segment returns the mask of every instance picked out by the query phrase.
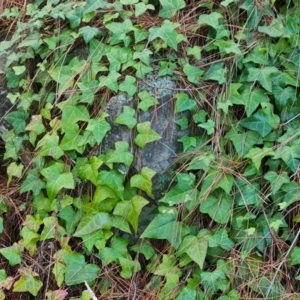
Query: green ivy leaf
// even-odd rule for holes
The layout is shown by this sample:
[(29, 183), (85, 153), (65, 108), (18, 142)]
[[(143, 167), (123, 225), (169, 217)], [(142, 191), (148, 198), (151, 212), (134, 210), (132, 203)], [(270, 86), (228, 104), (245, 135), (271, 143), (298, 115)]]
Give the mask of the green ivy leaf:
[(121, 74), (115, 71), (109, 71), (111, 72), (107, 75), (109, 76), (101, 76), (100, 78), (100, 82), (99, 86), (101, 87), (105, 86), (111, 90), (115, 92), (117, 92), (119, 88), (118, 82), (117, 81)]
[(29, 268), (19, 268), (18, 271), (21, 275), (21, 277), (14, 283), (13, 292), (29, 292), (32, 296), (37, 296), (38, 293), (43, 284), (40, 280), (35, 278), (39, 275), (37, 274), (31, 270), (31, 268), (27, 267)]
[(105, 185), (112, 189), (116, 194), (119, 198), (123, 200), (124, 186), (124, 177), (122, 174), (115, 170), (110, 170), (112, 171), (101, 171), (98, 176), (98, 185)]
[(208, 25), (214, 28), (216, 28), (217, 27), (219, 23), (219, 19), (223, 18), (223, 15), (219, 13), (215, 12), (213, 12), (209, 14), (202, 14), (199, 16), (198, 23), (200, 25)]
[(197, 192), (195, 190), (195, 177), (192, 173), (187, 174), (183, 174), (179, 173), (177, 175), (177, 185), (170, 190), (166, 194), (163, 198), (159, 200), (159, 202), (163, 202), (168, 204), (170, 206), (176, 205), (190, 201), (194, 200), (197, 196)]
[(86, 14), (97, 11), (99, 9), (106, 9), (107, 5), (107, 1), (105, 0), (88, 0), (84, 8), (84, 13)]
[(66, 151), (71, 150), (75, 150), (79, 153), (83, 154), (84, 149), (85, 148), (80, 145), (84, 144), (84, 139), (82, 135), (80, 135), (80, 129), (78, 124), (76, 123), (69, 123), (63, 125), (64, 136), (61, 141), (60, 146), (62, 150)]
[(162, 8), (159, 13), (159, 16), (166, 19), (169, 19), (174, 16), (177, 12), (178, 11), (186, 6), (186, 4), (184, 0), (160, 0), (160, 4), (162, 5)]
[(219, 199), (212, 195), (209, 195), (200, 205), (200, 210), (202, 213), (206, 213), (216, 222), (220, 224), (226, 224), (228, 221), (231, 215), (231, 210), (233, 205), (233, 201), (232, 197), (226, 194), (222, 193), (221, 197), (219, 197)]
[(65, 283), (69, 286), (71, 286), (86, 282), (90, 285), (93, 285), (94, 280), (96, 279), (99, 274), (100, 270), (99, 266), (98, 266), (94, 264), (87, 264), (85, 263), (85, 259), (83, 255), (75, 252), (72, 253), (68, 254), (66, 254), (63, 258), (66, 264), (65, 279)]
[(275, 152), (274, 160), (275, 159), (279, 159), (280, 157), (293, 172), (296, 172), (299, 166), (300, 152), (299, 145), (294, 145), (290, 146), (283, 146), (278, 148)]
[(106, 113), (102, 113), (102, 114), (99, 118), (95, 119), (91, 119), (88, 121), (88, 125), (86, 129), (87, 131), (91, 131), (96, 140), (99, 145), (103, 139), (108, 131), (112, 128), (111, 127), (110, 124), (104, 119), (109, 115)]
[(270, 121), (274, 121), (274, 116), (270, 115), (264, 111), (263, 110), (259, 110), (259, 111), (251, 116), (240, 121), (240, 125), (246, 128), (257, 132), (263, 137), (267, 136), (274, 128), (274, 125), (271, 123), (270, 125)]
[(200, 78), (204, 72), (203, 70), (202, 70), (198, 67), (191, 66), (190, 64), (185, 64), (183, 70), (183, 72), (187, 75), (188, 81), (190, 81), (192, 83), (199, 84)]
[(218, 40), (214, 42), (213, 45), (216, 45), (221, 53), (222, 56), (222, 52), (225, 52), (226, 54), (233, 53), (239, 55), (243, 54), (242, 53), (240, 49), (240, 45), (231, 40)]
[(133, 154), (129, 152), (129, 146), (128, 142), (122, 141), (120, 141), (115, 143), (115, 150), (110, 150), (107, 154), (106, 156), (107, 160), (106, 162), (109, 163), (123, 163), (128, 167), (130, 166), (134, 158)]
[(272, 78), (274, 74), (279, 73), (279, 70), (275, 67), (265, 67), (263, 68), (249, 68), (248, 70), (249, 74), (247, 78), (248, 83), (249, 82), (253, 82), (258, 81), (261, 85), (261, 86), (267, 90), (267, 91), (272, 92)]
[(82, 179), (86, 179), (91, 181), (94, 185), (97, 185), (98, 175), (98, 171), (99, 167), (103, 164), (103, 161), (100, 159), (94, 156), (93, 156), (88, 159), (88, 162), (84, 163), (83, 165), (79, 167), (79, 173)]
[(6, 121), (12, 125), (16, 134), (17, 134), (21, 133), (25, 131), (26, 121), (28, 117), (28, 115), (26, 112), (22, 111), (15, 111), (8, 113), (5, 118)]
[(224, 84), (226, 81), (225, 74), (224, 63), (222, 62), (218, 63), (214, 63), (204, 75), (203, 78), (205, 80), (214, 80), (218, 82), (220, 84)]
[(213, 134), (215, 130), (215, 122), (213, 120), (209, 119), (206, 123), (199, 124), (198, 126), (202, 128), (206, 129), (208, 135)]
[(84, 216), (81, 221), (78, 225), (75, 234), (74, 232), (74, 236), (81, 237), (99, 230), (100, 229), (106, 229), (111, 227), (111, 221), (108, 213), (100, 212), (98, 213), (92, 213)]
[(164, 21), (161, 26), (161, 27), (154, 26), (149, 29), (150, 35), (149, 37), (149, 41), (153, 41), (154, 39), (159, 38), (166, 42), (166, 44), (172, 48), (176, 51), (177, 51), (177, 43), (178, 45), (177, 38), (178, 34), (176, 30), (174, 30), (180, 26), (180, 24), (178, 23), (173, 23), (168, 20), (164, 20)]
[(147, 167), (143, 167), (141, 171), (141, 174), (138, 174), (131, 177), (130, 181), (130, 185), (131, 187), (135, 187), (140, 189), (147, 193), (148, 196), (152, 196), (152, 179), (156, 172)]
[(217, 300), (239, 300), (241, 296), (239, 292), (235, 290), (231, 290), (227, 295), (223, 296), (222, 296)]
[(12, 177), (15, 177), (20, 178), (22, 176), (22, 172), (24, 167), (22, 164), (17, 165), (15, 162), (13, 162), (9, 164), (7, 168), (7, 172), (8, 178), (7, 185), (8, 187), (12, 179)]
[(148, 226), (145, 230), (141, 236), (141, 238), (165, 239), (167, 239), (176, 250), (181, 243), (184, 236), (188, 234), (190, 229), (186, 226), (180, 222), (176, 221), (176, 213), (165, 212), (167, 213), (157, 215)]
[(192, 99), (190, 99), (186, 93), (181, 92), (181, 93), (176, 94), (176, 100), (174, 114), (182, 112), (186, 110), (190, 110), (192, 112), (196, 109), (197, 105), (196, 101)]
[(46, 178), (46, 184), (47, 194), (50, 200), (53, 200), (61, 189), (64, 188), (70, 189), (74, 189), (75, 185), (74, 184), (74, 180), (71, 172), (64, 172), (65, 168), (64, 164), (60, 162), (56, 162), (56, 163), (49, 167), (45, 168), (41, 170), (41, 174)]
[(126, 125), (129, 129), (133, 129), (136, 126), (137, 122), (136, 117), (135, 119), (136, 112), (134, 109), (128, 106), (124, 106), (123, 109), (123, 113), (120, 114), (114, 121), (114, 122), (122, 125)]
[(86, 26), (79, 28), (79, 33), (81, 33), (86, 44), (87, 44), (96, 36), (101, 32), (98, 28), (94, 27)]
[(87, 81), (79, 82), (78, 85), (79, 88), (82, 93), (82, 95), (80, 101), (83, 103), (92, 104), (94, 101), (94, 96), (99, 87), (99, 83), (97, 80), (93, 80), (91, 81)]
[(291, 250), (289, 264), (291, 266), (295, 265), (299, 265), (300, 263), (300, 247), (296, 246)]
[(140, 99), (141, 100), (138, 105), (138, 108), (145, 112), (147, 112), (150, 107), (160, 103), (152, 96), (151, 97), (147, 91), (143, 91), (137, 94)]
[(10, 265), (13, 266), (20, 264), (22, 262), (21, 255), (22, 248), (19, 244), (15, 243), (12, 246), (8, 247), (4, 247), (0, 249), (0, 253), (8, 260)]
[(188, 47), (187, 50), (187, 55), (192, 55), (194, 56), (196, 60), (200, 61), (201, 59), (201, 47), (197, 46), (193, 46), (195, 47)]
[(156, 141), (162, 138), (161, 137), (161, 136), (151, 129), (151, 123), (149, 122), (145, 122), (143, 123), (139, 123), (137, 126), (137, 128), (138, 134), (134, 140), (135, 144), (142, 148), (144, 148), (148, 143)]
[(46, 134), (39, 142), (37, 145), (36, 149), (38, 149), (40, 148), (39, 154), (42, 156), (48, 156), (52, 157), (56, 160), (58, 160), (63, 154), (64, 156), (64, 151), (62, 150), (58, 144), (59, 142), (59, 137), (56, 135), (52, 135)]
[(243, 157), (246, 158), (250, 158), (257, 169), (258, 171), (260, 167), (262, 159), (267, 156), (274, 156), (275, 154), (275, 152), (270, 148), (262, 147), (264, 148), (253, 147), (255, 148), (250, 149), (250, 151)]
[(278, 19), (273, 19), (270, 25), (268, 26), (258, 26), (258, 31), (262, 33), (265, 33), (271, 37), (277, 38), (275, 37), (281, 37), (284, 33), (284, 26), (281, 19), (277, 18)]
[[(142, 3), (137, 3), (135, 6), (135, 16), (137, 17), (143, 14), (145, 11), (150, 10), (155, 10), (155, 7), (151, 4), (147, 4), (140, 2)], [(139, 40), (135, 39), (135, 40), (137, 44)]]
[(71, 123), (75, 123), (79, 121), (89, 121), (90, 118), (89, 113), (86, 107), (82, 105), (78, 105), (75, 100), (70, 99), (57, 104), (57, 108), (58, 106), (62, 112), (62, 123), (66, 124)]
[(143, 207), (149, 203), (150, 202), (140, 196), (136, 195), (131, 199), (132, 200), (119, 202), (116, 206), (114, 210), (114, 214), (117, 215), (124, 217), (132, 226), (133, 230), (134, 229), (135, 233), (137, 233), (138, 227), (138, 220)]
[(208, 239), (209, 245), (209, 247), (220, 247), (225, 250), (227, 251), (231, 250), (234, 246), (234, 242), (230, 239), (229, 238), (226, 229), (219, 229), (214, 235), (209, 237)]
[(232, 128), (226, 135), (225, 137), (230, 140), (233, 144), (239, 156), (243, 157), (244, 155), (248, 153), (251, 148), (256, 144), (260, 137), (259, 133), (254, 131), (242, 132), (241, 133), (234, 128)]
[(119, 86), (119, 90), (122, 91), (127, 92), (128, 96), (131, 97), (136, 93), (137, 89), (135, 82), (136, 82), (136, 78), (132, 76), (128, 75), (126, 75), (125, 79)]
[(277, 173), (273, 171), (269, 171), (269, 172), (265, 174), (264, 178), (270, 182), (271, 186), (272, 194), (276, 194), (279, 191), (283, 184), (289, 183), (290, 181), (289, 177), (287, 172), (283, 172), (278, 174)]
[(180, 256), (184, 253), (185, 253), (195, 262), (199, 265), (200, 269), (203, 269), (204, 264), (206, 256), (208, 246), (208, 242), (207, 239), (203, 238), (199, 238), (194, 236), (189, 235), (185, 237), (184, 238), (178, 250), (178, 255)]

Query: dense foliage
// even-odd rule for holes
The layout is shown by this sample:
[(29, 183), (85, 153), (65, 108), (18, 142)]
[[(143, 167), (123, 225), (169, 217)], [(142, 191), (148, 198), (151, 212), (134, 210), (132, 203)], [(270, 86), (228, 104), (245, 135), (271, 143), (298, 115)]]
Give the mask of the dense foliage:
[[(252, 0), (197, 1), (171, 0), (86, 0), (34, 0), (22, 14), (17, 8), (6, 9), (2, 15), (4, 21), (13, 23), (8, 38), (0, 43), (0, 55), (8, 55), (5, 70), (8, 86), (13, 91), (7, 96), (15, 108), (4, 117), (12, 129), (3, 134), (9, 184), (19, 181), (23, 203), (17, 204), (2, 197), (0, 232), (5, 232), (5, 219), (11, 208), (23, 216), (17, 240), (10, 239), (1, 249), (0, 292), (0, 299), (16, 299), (15, 293), (22, 292), (40, 299), (60, 300), (71, 296), (75, 299), (175, 299), (180, 300), (209, 299), (298, 299), (300, 254), (299, 235), (299, 161), (300, 157), (299, 46), (300, 9), (298, 1)], [(160, 138), (148, 122), (140, 123), (138, 117), (139, 110), (147, 111), (157, 100), (138, 91), (138, 83), (149, 73), (172, 77), (177, 87), (174, 93), (174, 114), (189, 111), (190, 119), (184, 116), (176, 121), (180, 129), (195, 128), (196, 134), (182, 137), (183, 153), (177, 160), (178, 169), (170, 180), (173, 184), (161, 199), (156, 199), (158, 206), (149, 225), (143, 231), (139, 226), (139, 217), (152, 195), (152, 178), (156, 173), (146, 166), (137, 174), (128, 173), (134, 159), (131, 145), (124, 141), (116, 143), (115, 148), (99, 155), (99, 146), (111, 128), (107, 120), (106, 104), (114, 94), (122, 92), (140, 100), (137, 109), (126, 108), (114, 121), (132, 130), (135, 145), (142, 148)]]

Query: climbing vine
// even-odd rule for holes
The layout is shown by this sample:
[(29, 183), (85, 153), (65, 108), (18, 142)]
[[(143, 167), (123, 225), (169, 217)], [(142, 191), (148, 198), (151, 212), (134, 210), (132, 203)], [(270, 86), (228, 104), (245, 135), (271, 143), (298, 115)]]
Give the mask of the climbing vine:
[[(13, 108), (4, 118), (11, 128), (2, 133), (5, 148), (4, 159), (7, 166), (8, 186), (15, 182), (20, 183), (19, 194), (25, 198), (23, 204), (14, 205), (2, 195), (0, 203), (0, 233), (5, 232), (5, 218), (10, 207), (25, 212), (17, 240), (1, 245), (0, 254), (5, 260), (0, 269), (0, 299), (13, 299), (15, 293), (28, 293), (39, 299), (122, 299), (279, 299), (299, 296), (299, 270), (300, 258), (298, 205), (300, 198), (299, 175), (300, 144), (299, 64), (299, 1), (251, 0), (242, 1), (126, 0), (109, 1), (103, 0), (34, 0), (22, 12), (16, 8), (6, 9), (2, 14), (3, 20), (14, 24), (6, 39), (0, 43), (0, 54), (6, 61), (4, 70), (10, 92), (7, 96)], [(139, 86), (149, 74), (171, 78), (175, 84), (172, 107), (178, 128), (189, 133), (181, 136), (182, 152), (174, 163), (176, 167), (170, 179), (170, 187), (160, 199), (154, 199), (152, 181), (155, 171), (145, 165), (135, 173), (131, 172), (135, 157), (132, 147), (143, 149), (162, 138), (148, 121), (140, 121), (139, 114), (159, 105), (159, 101)], [(138, 102), (136, 107), (125, 106), (113, 122), (131, 132), (133, 144), (120, 140), (111, 148), (101, 152), (101, 146), (111, 129), (108, 107), (113, 96), (121, 94)], [(141, 214), (152, 200), (158, 205), (145, 229), (139, 225)]]

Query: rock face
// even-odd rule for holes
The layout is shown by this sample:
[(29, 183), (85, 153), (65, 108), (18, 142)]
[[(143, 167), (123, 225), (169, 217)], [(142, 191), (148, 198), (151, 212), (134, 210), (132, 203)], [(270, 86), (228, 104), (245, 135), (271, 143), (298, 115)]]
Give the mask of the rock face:
[(153, 130), (161, 136), (161, 139), (155, 142), (148, 143), (144, 149), (140, 148), (133, 144), (135, 134), (124, 126), (119, 125), (114, 123), (114, 119), (122, 112), (124, 106), (136, 108), (138, 104), (132, 99), (128, 99), (125, 95), (121, 94), (112, 98), (109, 102), (107, 112), (110, 116), (108, 120), (112, 128), (108, 135), (105, 137), (103, 150), (114, 148), (114, 143), (118, 141), (127, 141), (132, 148), (135, 157), (134, 166), (137, 173), (145, 166), (157, 172), (153, 179), (153, 202), (156, 203), (163, 195), (166, 191), (171, 180), (171, 174), (174, 168), (173, 162), (182, 150), (180, 144), (177, 140), (186, 132), (180, 131), (175, 122), (176, 118), (173, 112), (173, 99), (175, 87), (175, 83), (168, 77), (159, 77), (155, 75), (148, 75), (146, 79), (142, 80), (139, 84), (139, 92), (146, 91), (158, 101), (156, 105), (151, 107), (147, 112), (139, 112), (137, 118), (139, 123), (150, 122)]

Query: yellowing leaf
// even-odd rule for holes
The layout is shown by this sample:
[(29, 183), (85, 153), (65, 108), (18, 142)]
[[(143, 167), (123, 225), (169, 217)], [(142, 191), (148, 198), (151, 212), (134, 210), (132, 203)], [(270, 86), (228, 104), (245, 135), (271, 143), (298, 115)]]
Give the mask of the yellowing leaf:
[(161, 136), (151, 129), (151, 123), (149, 122), (145, 122), (137, 125), (137, 130), (139, 133), (134, 140), (135, 144), (142, 148), (144, 148), (145, 147), (147, 143), (153, 142), (157, 140), (161, 139)]

